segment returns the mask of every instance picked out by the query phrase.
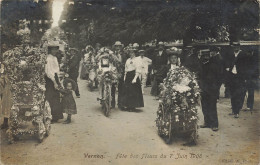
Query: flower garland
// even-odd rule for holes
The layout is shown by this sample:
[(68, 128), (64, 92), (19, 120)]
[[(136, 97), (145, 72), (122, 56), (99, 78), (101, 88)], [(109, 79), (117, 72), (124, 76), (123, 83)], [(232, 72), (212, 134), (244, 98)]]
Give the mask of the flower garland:
[(172, 115), (172, 125), (177, 128), (182, 128), (182, 130), (188, 130), (193, 129), (195, 124), (197, 126), (198, 115), (197, 114), (197, 107), (199, 103), (199, 97), (200, 97), (198, 84), (196, 80), (195, 74), (191, 73), (184, 67), (180, 67), (169, 71), (166, 78), (161, 86), (160, 100), (160, 104), (158, 109), (157, 114), (156, 124), (161, 134), (165, 136), (169, 134), (169, 124), (170, 120), (168, 116), (164, 117), (164, 115)]
[(98, 70), (99, 66), (99, 65), (101, 58), (96, 58), (95, 64), (92, 67), (94, 68), (90, 68), (96, 70), (97, 74), (97, 79), (99, 82), (108, 83), (117, 83), (117, 82), (121, 75), (119, 71), (121, 65), (120, 61), (116, 60), (116, 56), (113, 51), (105, 47), (102, 47), (98, 52), (97, 57), (104, 55), (108, 58), (109, 62), (110, 63), (115, 67), (110, 71), (105, 73), (105, 74), (101, 71)]
[(119, 75), (116, 70), (112, 70), (112, 71), (107, 72), (103, 74), (98, 74), (97, 79), (98, 80), (100, 84), (113, 84), (118, 82), (119, 76)]

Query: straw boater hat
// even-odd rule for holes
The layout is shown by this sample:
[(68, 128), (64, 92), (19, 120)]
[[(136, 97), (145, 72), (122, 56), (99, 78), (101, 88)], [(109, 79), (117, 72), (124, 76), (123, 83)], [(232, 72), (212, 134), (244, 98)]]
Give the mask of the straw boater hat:
[(240, 42), (231, 42), (230, 45), (233, 46), (240, 46)]
[(170, 52), (170, 55), (180, 56), (182, 52), (182, 50), (176, 47), (171, 47), (170, 50), (171, 54)]
[(164, 46), (164, 44), (161, 40), (158, 44), (158, 46), (161, 46), (159, 45)]

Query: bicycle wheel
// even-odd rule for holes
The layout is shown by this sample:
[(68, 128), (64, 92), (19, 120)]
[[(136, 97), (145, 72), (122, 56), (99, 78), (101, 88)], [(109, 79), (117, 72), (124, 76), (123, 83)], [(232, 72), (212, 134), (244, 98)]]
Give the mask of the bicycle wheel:
[(192, 144), (196, 145), (198, 144), (198, 125), (196, 124), (194, 124), (194, 129), (191, 134), (190, 137), (190, 143), (194, 143)]
[(111, 107), (111, 86), (110, 85), (106, 85), (105, 88), (105, 116), (108, 117), (110, 113)]

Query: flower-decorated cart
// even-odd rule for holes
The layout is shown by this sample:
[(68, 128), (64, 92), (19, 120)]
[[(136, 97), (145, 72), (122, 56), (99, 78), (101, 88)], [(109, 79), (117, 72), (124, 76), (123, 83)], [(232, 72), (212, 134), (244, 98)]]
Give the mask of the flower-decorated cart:
[(197, 143), (198, 133), (197, 129), (199, 128), (197, 124), (198, 120), (197, 111), (199, 103), (199, 88), (194, 74), (190, 72), (184, 67), (180, 67), (169, 71), (166, 78), (161, 86), (161, 90), (159, 102), (159, 106), (157, 114), (156, 124), (158, 128), (158, 132), (159, 136), (163, 137), (167, 144), (171, 143), (173, 137), (176, 136), (183, 135), (189, 138), (187, 142)]
[(13, 49), (6, 51), (3, 55), (3, 62), (6, 67), (6, 72), (10, 81), (11, 85), (11, 89), (13, 96), (13, 105), (11, 109), (10, 118), (10, 125), (7, 132), (9, 138), (9, 142), (12, 143), (17, 140), (23, 135), (36, 135), (41, 143), (44, 137), (49, 135), (51, 127), (51, 118), (52, 120), (51, 112), (49, 104), (45, 99), (45, 81), (44, 77), (45, 73), (46, 53), (45, 49), (30, 47), (30, 31), (27, 26), (28, 21), (24, 20), (19, 21), (20, 25), (20, 29), (17, 33), (17, 35), (21, 36), (21, 44)]
[(50, 107), (44, 96), (45, 90), (44, 70), (45, 62), (45, 57), (46, 57), (40, 49), (30, 48), (28, 45), (28, 49), (24, 49), (24, 47), (20, 46), (8, 51), (3, 54), (4, 58), (4, 63), (7, 67), (7, 71), (11, 84), (11, 88), (13, 95), (13, 105), (11, 109), (10, 122), (10, 126), (7, 131), (10, 143), (14, 143), (14, 140), (18, 140), (21, 135), (29, 134), (30, 135), (37, 135), (40, 142), (44, 139), (45, 135), (49, 135), (51, 126), (51, 119), (52, 119)]

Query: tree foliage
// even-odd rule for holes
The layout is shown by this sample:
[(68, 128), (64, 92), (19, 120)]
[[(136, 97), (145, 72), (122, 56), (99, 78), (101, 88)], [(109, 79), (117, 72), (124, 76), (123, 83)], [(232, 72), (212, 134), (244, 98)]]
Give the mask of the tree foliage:
[[(241, 28), (250, 28), (252, 29), (258, 26), (258, 5), (257, 1), (247, 0), (211, 0), (207, 1), (199, 0), (195, 0), (149, 1), (141, 0), (137, 1), (131, 0), (119, 0), (115, 1), (111, 0), (104, 1), (92, 0), (68, 0), (65, 6), (62, 18), (62, 20), (66, 20), (66, 23), (61, 23), (61, 27), (70, 35), (77, 39), (80, 38), (85, 38), (86, 42), (75, 41), (71, 41), (71, 44), (78, 44), (83, 47), (87, 44), (93, 44), (97, 42), (104, 44), (111, 44), (117, 40), (121, 41), (125, 44), (136, 42), (142, 43), (155, 39), (163, 41), (170, 41), (180, 39), (188, 40), (195, 39), (201, 40), (209, 38), (218, 38), (219, 32), (224, 25), (231, 33), (231, 39), (236, 40), (237, 32)], [(94, 23), (94, 29), (93, 36), (90, 41), (87, 37), (88, 33), (87, 28), (92, 20)]]

